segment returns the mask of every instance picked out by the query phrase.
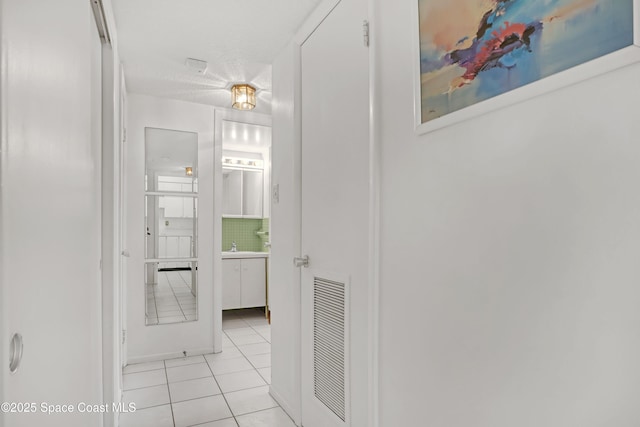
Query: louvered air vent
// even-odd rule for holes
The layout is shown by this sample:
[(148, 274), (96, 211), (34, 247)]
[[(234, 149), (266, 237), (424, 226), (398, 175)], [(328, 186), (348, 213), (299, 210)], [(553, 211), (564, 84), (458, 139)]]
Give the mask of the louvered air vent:
[(345, 377), (345, 349), (347, 344), (345, 340), (346, 317), (345, 306), (345, 284), (315, 277), (314, 282), (314, 391), (316, 398), (320, 401), (344, 422), (345, 418), (345, 392), (346, 388)]

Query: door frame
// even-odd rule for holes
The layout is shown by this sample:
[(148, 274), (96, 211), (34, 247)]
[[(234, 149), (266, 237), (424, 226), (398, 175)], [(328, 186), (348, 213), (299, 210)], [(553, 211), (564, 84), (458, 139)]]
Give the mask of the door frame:
[[(380, 182), (381, 166), (380, 119), (381, 115), (378, 101), (380, 90), (380, 85), (377, 71), (378, 53), (378, 38), (376, 32), (378, 17), (377, 6), (375, 0), (367, 0), (369, 33), (369, 169), (369, 244), (368, 251), (370, 280), (367, 305), (368, 309), (368, 373), (370, 387), (368, 397), (368, 427), (379, 427), (379, 335), (380, 291), (379, 273), (380, 247)], [(301, 124), (302, 84), (302, 62), (301, 58), (302, 46), (342, 0), (324, 0), (313, 11), (299, 29), (293, 39), (295, 64), (294, 75), (294, 126), (296, 137), (294, 148), (294, 172), (295, 190), (293, 195), (297, 218), (295, 231), (298, 253), (302, 247), (302, 164), (302, 128)], [(297, 401), (289, 404), (270, 386), (270, 392), (292, 418), (298, 426), (302, 426), (302, 374), (299, 369), (296, 376), (296, 391)], [(302, 362), (302, 330), (300, 326), (302, 318), (302, 308), (301, 292), (297, 292), (297, 305), (294, 311), (298, 316), (297, 323), (296, 352), (294, 356), (294, 366), (301, 367)], [(294, 288), (301, 289), (301, 273), (295, 276)], [(300, 253), (296, 256), (305, 255)]]
[[(125, 261), (122, 256), (124, 229), (123, 215), (124, 201), (124, 170), (123, 165), (125, 129), (124, 110), (126, 98), (126, 90), (124, 82), (124, 73), (119, 57), (115, 20), (110, 0), (100, 0), (92, 6), (101, 39), (102, 57), (102, 168), (101, 186), (102, 192), (102, 278), (102, 374), (103, 402), (108, 405), (120, 403), (122, 396), (122, 367), (125, 363), (124, 356), (123, 332), (126, 327), (123, 319), (124, 265)], [(107, 411), (102, 418), (105, 426), (116, 427), (119, 421), (117, 415)]]
[(214, 212), (213, 218), (214, 222), (213, 265), (213, 349), (214, 353), (220, 353), (222, 349), (222, 227), (222, 189), (223, 175), (222, 166), (223, 149), (222, 145), (223, 141), (222, 128), (223, 121), (227, 120), (242, 123), (272, 127), (271, 116), (259, 113), (219, 108), (215, 108), (214, 113)]

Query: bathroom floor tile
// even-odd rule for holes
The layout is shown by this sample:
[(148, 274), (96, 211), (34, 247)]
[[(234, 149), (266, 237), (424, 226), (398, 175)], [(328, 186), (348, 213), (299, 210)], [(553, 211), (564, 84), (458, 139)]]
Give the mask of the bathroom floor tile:
[(269, 324), (267, 319), (263, 316), (259, 318), (253, 318), (245, 319), (245, 320), (249, 325), (254, 326), (268, 326)]
[(248, 370), (252, 370), (254, 368), (244, 356), (239, 358), (225, 359), (214, 362), (209, 364), (214, 375), (218, 375)]
[(268, 353), (267, 354), (251, 355), (247, 356), (247, 358), (253, 367), (258, 368), (263, 368), (270, 367), (271, 365), (271, 355), (272, 354)]
[(245, 335), (252, 335), (256, 333), (257, 331), (250, 327), (242, 327), (244, 328), (240, 328), (230, 329), (224, 332), (228, 337), (235, 337)]
[(158, 370), (134, 373), (123, 375), (123, 390), (129, 390), (154, 386), (168, 383), (164, 368), (163, 370)]
[(248, 323), (241, 319), (230, 319), (228, 320), (223, 320), (222, 324), (223, 330), (239, 328), (244, 328), (249, 327)]
[(289, 427), (296, 427), (292, 420), (288, 416), (280, 407), (278, 407), (258, 412), (256, 412), (236, 417), (239, 427), (262, 427), (266, 426)]
[(220, 420), (231, 417), (232, 414), (223, 396), (218, 395), (176, 403), (172, 404), (175, 423), (175, 427), (187, 427), (207, 422)]
[(256, 325), (252, 326), (252, 329), (261, 334), (265, 332), (270, 332), (271, 328), (271, 326), (269, 325), (265, 325), (255, 326)]
[(213, 377), (206, 377), (197, 379), (171, 383), (169, 385), (171, 400), (173, 403), (183, 401), (221, 394), (221, 391)]
[(213, 422), (202, 424), (200, 424), (194, 427), (238, 427), (238, 425), (235, 420), (234, 418), (229, 418), (227, 419), (221, 420)]
[(222, 346), (223, 350), (227, 348), (236, 348), (235, 344), (230, 340), (228, 336), (224, 335), (222, 337)]
[(271, 367), (267, 367), (269, 368), (261, 368), (257, 369), (257, 370), (262, 377), (267, 383), (267, 384), (271, 384)]
[(240, 357), (244, 357), (240, 350), (234, 346), (233, 348), (223, 348), (222, 352), (214, 354), (209, 354), (205, 355), (205, 359), (210, 363), (214, 363), (215, 361)]
[(267, 385), (266, 383), (255, 369), (249, 371), (245, 371), (221, 375), (217, 375), (216, 378), (221, 389), (225, 393), (251, 388)]
[(250, 344), (238, 346), (238, 349), (246, 356), (258, 354), (266, 354), (271, 352), (271, 347), (269, 343), (265, 342), (261, 343)]
[(212, 374), (207, 363), (202, 363), (198, 364), (195, 364), (175, 367), (171, 368), (167, 368), (167, 375), (169, 383), (177, 382), (206, 377), (212, 376)]
[(135, 404), (136, 410), (139, 410), (151, 407), (169, 404), (170, 402), (168, 388), (166, 384), (156, 386), (136, 389), (123, 392), (123, 402), (127, 405), (131, 403)]
[(234, 336), (230, 336), (231, 341), (238, 346), (251, 344), (262, 343), (267, 342), (264, 338), (255, 332), (251, 333), (253, 334), (246, 335)]
[(184, 357), (180, 358), (169, 359), (165, 361), (167, 368), (171, 368), (181, 366), (193, 364), (203, 363), (205, 361), (203, 355), (198, 355), (194, 356), (190, 356), (185, 358)]
[(233, 413), (236, 416), (267, 409), (273, 408), (278, 406), (277, 402), (269, 395), (269, 389), (268, 385), (263, 387), (253, 388), (229, 393), (225, 395), (227, 402)]
[(174, 427), (172, 410), (170, 405), (165, 405), (146, 409), (136, 410), (135, 412), (123, 413), (120, 416), (120, 427)]

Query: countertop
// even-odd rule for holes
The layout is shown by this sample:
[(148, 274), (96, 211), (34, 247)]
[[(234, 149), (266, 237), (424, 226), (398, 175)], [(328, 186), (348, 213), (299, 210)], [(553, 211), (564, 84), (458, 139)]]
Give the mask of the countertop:
[(266, 252), (239, 251), (234, 252), (228, 251), (222, 251), (222, 259), (231, 259), (254, 258), (268, 258), (270, 253)]

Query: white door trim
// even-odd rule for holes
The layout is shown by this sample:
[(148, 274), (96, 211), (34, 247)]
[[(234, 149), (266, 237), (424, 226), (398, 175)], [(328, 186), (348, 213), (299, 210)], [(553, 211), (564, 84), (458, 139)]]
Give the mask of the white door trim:
[(297, 48), (301, 47), (319, 26), (324, 21), (340, 2), (342, 0), (325, 0), (319, 4), (300, 27), (294, 37), (294, 42)]
[(381, 195), (380, 181), (381, 171), (380, 112), (380, 105), (378, 101), (380, 90), (377, 70), (378, 50), (377, 24), (378, 20), (376, 0), (368, 0), (369, 42), (369, 109), (370, 113), (369, 126), (369, 179), (370, 183), (369, 230), (369, 275), (370, 279), (368, 308), (369, 312), (369, 358), (368, 365), (369, 371), (369, 427), (379, 427), (379, 337), (380, 293), (380, 217)]

